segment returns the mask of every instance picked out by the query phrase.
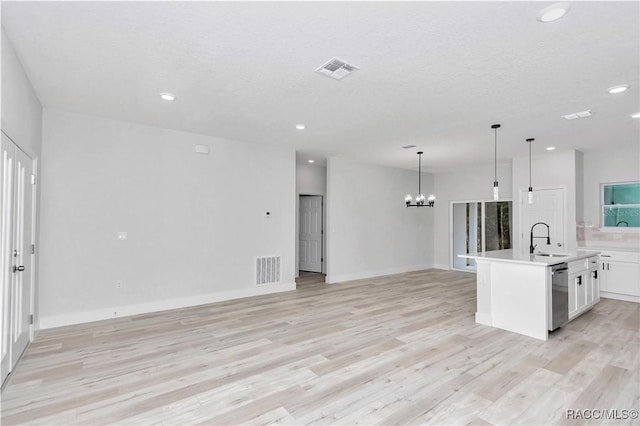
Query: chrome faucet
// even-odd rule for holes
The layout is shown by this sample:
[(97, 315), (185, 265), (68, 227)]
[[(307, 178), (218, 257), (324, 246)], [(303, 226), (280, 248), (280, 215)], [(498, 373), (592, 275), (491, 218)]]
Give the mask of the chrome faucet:
[[(550, 229), (549, 225), (543, 222), (537, 222), (531, 227), (530, 234), (530, 254), (533, 254), (536, 246), (533, 245), (533, 239), (536, 238), (546, 238), (546, 244), (550, 246)], [(546, 237), (540, 236), (534, 236), (533, 234), (534, 228), (538, 225), (543, 225), (547, 227), (547, 235)]]

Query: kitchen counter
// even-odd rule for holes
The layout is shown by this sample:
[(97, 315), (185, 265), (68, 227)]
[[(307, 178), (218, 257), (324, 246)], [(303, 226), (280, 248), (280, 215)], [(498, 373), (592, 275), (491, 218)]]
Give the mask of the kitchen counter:
[(540, 251), (533, 254), (526, 253), (509, 249), (507, 250), (501, 250), (458, 255), (462, 258), (469, 258), (478, 261), (490, 261), (505, 262), (535, 266), (541, 266), (546, 267), (560, 263), (584, 259), (598, 254), (598, 250), (592, 249), (565, 251), (556, 251), (550, 252), (551, 256), (544, 256)]
[(474, 259), (477, 265), (477, 306), (475, 318), (477, 323), (514, 332), (547, 341), (552, 322), (552, 266), (562, 263), (567, 263), (569, 272), (582, 268), (586, 270), (593, 261), (597, 262), (598, 251), (587, 250), (553, 251), (550, 256), (544, 256), (539, 252), (532, 255), (527, 252), (515, 251), (510, 249), (461, 255), (458, 257)]
[(617, 246), (613, 244), (607, 244), (597, 245), (593, 244), (584, 247), (580, 247), (586, 251), (591, 251), (599, 254), (600, 288), (601, 297), (640, 303), (640, 248), (628, 246)]
[(632, 246), (626, 245), (628, 246), (614, 245), (607, 245), (601, 244), (603, 245), (592, 245), (580, 246), (580, 250), (591, 251), (616, 251), (636, 253), (640, 253), (640, 247), (636, 246)]

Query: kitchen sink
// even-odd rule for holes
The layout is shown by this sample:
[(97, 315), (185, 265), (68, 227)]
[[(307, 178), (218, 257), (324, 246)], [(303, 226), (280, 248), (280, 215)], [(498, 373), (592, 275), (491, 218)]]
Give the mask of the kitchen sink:
[(561, 254), (547, 253), (537, 253), (533, 254), (536, 256), (553, 257), (566, 257), (569, 255), (565, 254)]

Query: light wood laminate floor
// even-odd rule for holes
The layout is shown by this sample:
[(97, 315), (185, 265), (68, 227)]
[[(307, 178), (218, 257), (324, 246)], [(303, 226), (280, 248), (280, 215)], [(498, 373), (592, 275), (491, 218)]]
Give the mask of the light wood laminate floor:
[[(586, 423), (566, 419), (566, 409), (637, 409), (639, 405), (639, 351), (640, 304), (605, 299), (589, 312), (552, 335), (547, 342), (475, 324), (475, 275), (460, 272), (429, 270), (331, 285), (324, 284), (320, 275), (304, 274), (296, 291), (42, 331), (28, 350), (2, 396), (2, 424), (85, 424), (363, 424), (531, 424)], [(616, 424), (633, 422), (619, 419), (586, 422)]]

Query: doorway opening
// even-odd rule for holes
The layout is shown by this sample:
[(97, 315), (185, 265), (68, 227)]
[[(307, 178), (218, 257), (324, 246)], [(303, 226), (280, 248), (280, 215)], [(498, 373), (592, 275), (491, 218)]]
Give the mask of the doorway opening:
[(319, 195), (299, 195), (299, 269), (300, 273), (305, 272), (316, 273), (321, 274), (325, 272), (324, 263), (324, 251), (325, 247), (324, 240), (324, 214), (323, 216), (324, 203), (323, 196)]

